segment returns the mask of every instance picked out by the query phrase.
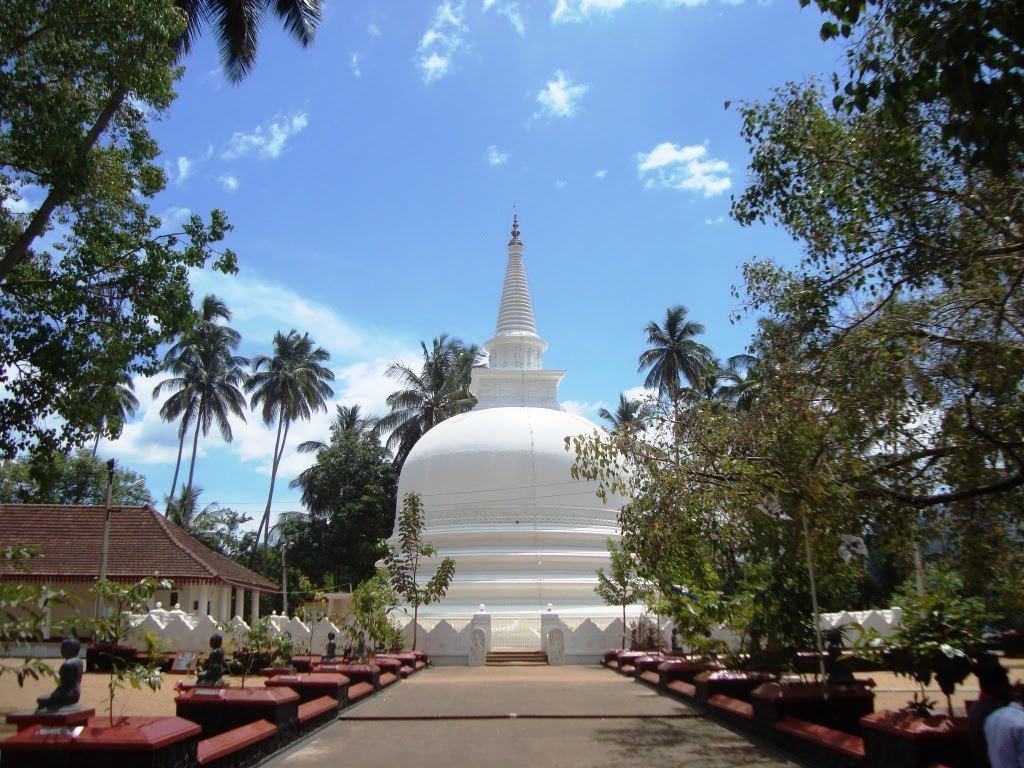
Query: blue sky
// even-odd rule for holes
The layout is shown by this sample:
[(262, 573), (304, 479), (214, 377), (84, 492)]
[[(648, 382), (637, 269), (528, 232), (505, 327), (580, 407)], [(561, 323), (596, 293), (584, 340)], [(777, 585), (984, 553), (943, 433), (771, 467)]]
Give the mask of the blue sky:
[[(744, 188), (748, 156), (737, 110), (723, 103), (766, 98), (773, 87), (842, 67), (842, 50), (817, 38), (822, 16), (792, 0), (722, 2), (718, 0), (475, 0), (436, 2), (329, 2), (314, 47), (302, 50), (268, 19), (254, 72), (237, 87), (227, 84), (209, 35), (187, 60), (176, 103), (154, 128), (170, 183), (152, 207), (168, 223), (222, 207), (235, 227), (227, 244), (239, 254), (240, 274), (230, 278), (205, 272), (193, 275), (195, 297), (214, 291), (232, 307), (244, 354), (268, 353), (275, 330), (307, 332), (333, 355), (335, 401), (381, 415), (394, 383), (381, 375), (389, 362), (401, 359), (418, 368), (420, 342), (445, 332), (481, 344), (494, 332), (513, 210), (517, 204), (538, 331), (550, 344), (544, 367), (568, 370), (559, 392), (563, 405), (596, 421), (596, 410), (642, 384), (636, 361), (645, 343), (643, 325), (679, 303), (708, 328), (704, 339), (722, 359), (745, 350), (754, 321), (730, 322), (742, 262), (760, 256), (791, 264), (800, 256), (797, 244), (772, 227), (741, 228), (728, 218), (730, 199)], [(274, 433), (252, 413), (226, 445), (214, 430), (202, 443), (194, 482), (205, 489), (203, 498), (259, 517), (267, 494)], [(157, 500), (169, 490), (177, 444), (176, 425), (163, 424), (149, 395), (160, 376), (135, 382), (143, 409), (117, 442), (101, 444), (100, 451), (145, 474)], [(313, 460), (293, 450), (304, 439), (325, 439), (330, 412), (293, 429), (275, 495), (275, 511), (302, 508), (287, 482)]]

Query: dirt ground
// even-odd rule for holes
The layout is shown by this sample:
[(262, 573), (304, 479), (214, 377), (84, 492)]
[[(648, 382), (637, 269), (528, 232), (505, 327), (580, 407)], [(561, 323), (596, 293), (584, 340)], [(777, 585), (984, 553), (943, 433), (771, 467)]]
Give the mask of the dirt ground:
[[(164, 674), (161, 688), (154, 692), (147, 688), (136, 690), (127, 685), (114, 694), (114, 716), (133, 715), (173, 715), (175, 711), (176, 682), (194, 682), (194, 675), (180, 675)], [(56, 683), (52, 680), (28, 681), (20, 688), (14, 674), (2, 674), (0, 678), (0, 715), (18, 711), (35, 710), (37, 697), (48, 694), (54, 690)], [(910, 680), (884, 672), (858, 674), (860, 678), (871, 677), (876, 683), (875, 710), (900, 709), (911, 699), (916, 688)], [(83, 676), (81, 706), (95, 708), (97, 715), (106, 715), (109, 711), (108, 674), (90, 673)], [(977, 680), (972, 675), (959, 687), (953, 699), (955, 709), (962, 713), (965, 700), (978, 698)], [(1024, 659), (1004, 659), (1003, 664), (1009, 669), (1012, 681), (1024, 680)], [(945, 712), (945, 698), (934, 684), (928, 688), (928, 696), (938, 702), (936, 712)], [(15, 727), (0, 723), (0, 740), (15, 733)], [(246, 679), (246, 686), (263, 686), (263, 678), (251, 677)], [(230, 685), (241, 686), (241, 679), (228, 677)], [(49, 663), (56, 669), (61, 660), (56, 658)], [(3, 660), (9, 663), (20, 663), (16, 660)]]

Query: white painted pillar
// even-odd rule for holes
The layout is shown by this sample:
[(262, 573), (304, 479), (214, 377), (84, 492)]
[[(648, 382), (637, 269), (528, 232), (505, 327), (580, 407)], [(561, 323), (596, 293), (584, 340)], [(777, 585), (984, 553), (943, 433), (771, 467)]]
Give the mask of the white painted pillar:
[(252, 590), (251, 619), (250, 626), (255, 624), (259, 620), (260, 616), (259, 600), (260, 592), (256, 590)]
[(232, 618), (230, 615), (230, 602), (232, 587), (225, 585), (220, 585), (219, 590), (219, 606), (216, 617), (218, 622), (227, 622)]
[(244, 589), (240, 588), (235, 591), (237, 596), (235, 610), (236, 608), (236, 615), (245, 620), (246, 613), (245, 610), (245, 603), (247, 591)]
[(198, 597), (199, 605), (196, 613), (201, 617), (204, 617), (210, 615), (209, 596), (209, 585), (205, 583), (199, 586), (198, 591)]
[(193, 585), (184, 585), (179, 590), (178, 600), (176, 605), (181, 607), (179, 608), (186, 613), (191, 613), (192, 609), (193, 593)]

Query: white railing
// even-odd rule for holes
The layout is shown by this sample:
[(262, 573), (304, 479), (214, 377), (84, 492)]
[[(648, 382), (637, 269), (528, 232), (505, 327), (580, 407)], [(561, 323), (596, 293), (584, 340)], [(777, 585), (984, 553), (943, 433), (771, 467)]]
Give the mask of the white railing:
[(542, 648), (541, 635), (541, 620), (530, 618), (513, 618), (491, 617), (491, 648), (512, 649), (525, 649), (536, 650)]

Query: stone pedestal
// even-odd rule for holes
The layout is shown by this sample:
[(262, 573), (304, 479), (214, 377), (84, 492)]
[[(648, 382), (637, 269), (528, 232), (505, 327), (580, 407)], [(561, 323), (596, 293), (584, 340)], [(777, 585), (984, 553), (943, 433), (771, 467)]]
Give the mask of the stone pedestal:
[(6, 722), (15, 725), (19, 732), (33, 725), (38, 725), (51, 728), (72, 728), (79, 725), (85, 725), (89, 719), (95, 716), (95, 708), (82, 709), (79, 704), (50, 711), (31, 710), (6, 714)]

